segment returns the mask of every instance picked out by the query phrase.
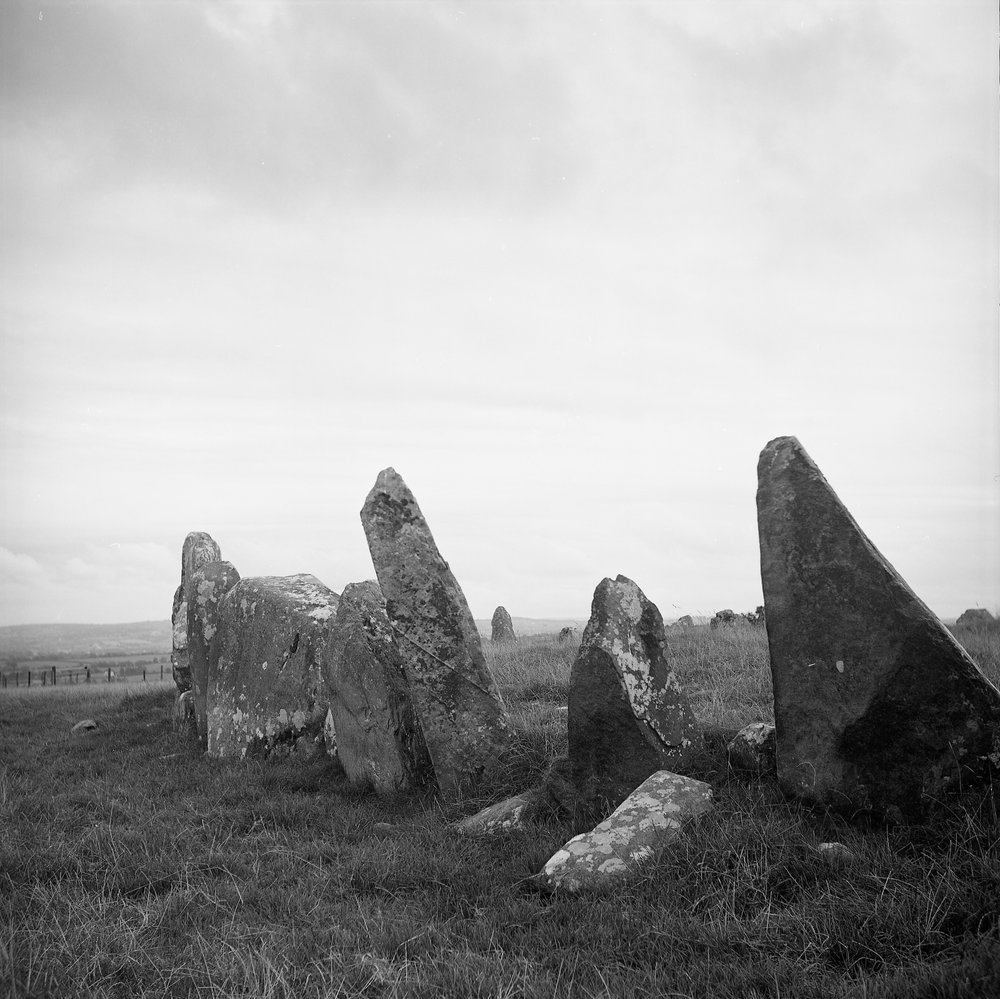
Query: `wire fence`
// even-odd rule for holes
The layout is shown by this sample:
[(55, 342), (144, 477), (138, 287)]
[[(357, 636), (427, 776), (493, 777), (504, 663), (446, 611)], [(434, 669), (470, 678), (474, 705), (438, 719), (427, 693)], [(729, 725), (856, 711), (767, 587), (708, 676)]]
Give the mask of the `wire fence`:
[(56, 665), (30, 668), (26, 667), (0, 673), (0, 689), (99, 683), (109, 683), (148, 682), (172, 678), (172, 665), (160, 662), (126, 667), (77, 665), (60, 667)]

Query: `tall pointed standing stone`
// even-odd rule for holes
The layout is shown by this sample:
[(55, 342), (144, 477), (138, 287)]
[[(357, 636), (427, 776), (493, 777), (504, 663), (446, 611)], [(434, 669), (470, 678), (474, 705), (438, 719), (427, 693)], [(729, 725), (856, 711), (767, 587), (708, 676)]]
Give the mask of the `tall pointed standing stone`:
[(207, 532), (190, 532), (185, 539), (182, 549), (181, 582), (174, 594), (172, 605), (172, 647), (171, 658), (172, 674), (176, 685), (181, 692), (190, 690), (192, 686), (189, 659), (187, 630), (188, 614), (188, 601), (191, 577), (196, 569), (209, 562), (221, 560), (221, 549)]
[(390, 467), (380, 472), (360, 514), (389, 619), (398, 642), (409, 687), (441, 793), (446, 800), (455, 801), (478, 783), (487, 765), (495, 761), (510, 742), (505, 710), (484, 658), (480, 638), (462, 590), (438, 550), (425, 519), (404, 480)]
[(891, 816), (917, 818), (928, 799), (977, 777), (992, 763), (1000, 767), (1000, 693), (868, 539), (795, 437), (772, 440), (760, 455), (757, 498), (762, 576), (774, 693), (779, 783), (787, 792), (818, 804), (849, 811), (870, 809)]
[(491, 622), (491, 643), (496, 644), (512, 644), (517, 641), (510, 615), (503, 606), (498, 606), (495, 610)]
[(614, 581), (606, 577), (595, 590), (591, 614), (571, 674), (568, 707), (569, 754), (574, 782), (585, 800), (615, 807), (655, 771), (683, 767), (693, 748), (697, 733), (695, 717), (674, 673), (667, 662), (664, 626), (659, 610), (632, 580), (620, 574)]

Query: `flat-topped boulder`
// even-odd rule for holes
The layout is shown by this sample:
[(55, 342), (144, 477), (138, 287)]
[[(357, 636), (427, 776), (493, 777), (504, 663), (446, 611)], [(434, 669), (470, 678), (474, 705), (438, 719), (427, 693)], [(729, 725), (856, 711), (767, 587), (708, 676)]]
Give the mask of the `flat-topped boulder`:
[(423, 784), (433, 778), (433, 771), (406, 682), (401, 655), (387, 617), (381, 591), (375, 580), (347, 585), (339, 599), (334, 630), (325, 658), (327, 681), (331, 692), (330, 713), (336, 736), (337, 753), (350, 781), (369, 785), (379, 792), (390, 792)]
[(188, 533), (182, 546), (181, 579), (173, 597), (171, 618), (172, 628), (172, 641), (171, 662), (173, 678), (180, 693), (192, 688), (189, 659), (187, 627), (188, 623), (188, 600), (191, 576), (197, 568), (210, 562), (221, 560), (221, 550), (209, 533), (197, 531)]
[(203, 744), (207, 744), (207, 706), (210, 647), (218, 626), (219, 605), (223, 597), (240, 579), (240, 573), (228, 561), (213, 561), (202, 564), (193, 570), (188, 580), (187, 617), (187, 646), (194, 714), (198, 736)]
[(762, 577), (774, 694), (778, 780), (786, 792), (814, 803), (850, 812), (869, 810), (895, 817), (919, 818), (926, 803), (949, 789), (969, 785), (1000, 762), (1000, 692), (865, 535), (795, 437), (772, 440), (759, 456), (757, 500)]
[(511, 617), (503, 606), (498, 606), (494, 611), (491, 622), (491, 643), (496, 644), (512, 644), (517, 641)]
[(595, 590), (591, 612), (571, 674), (568, 707), (569, 753), (574, 779), (582, 798), (614, 807), (649, 776), (658, 770), (676, 770), (686, 764), (699, 734), (694, 715), (667, 658), (663, 620), (660, 612), (633, 581), (620, 574), (616, 579), (605, 578)]
[(323, 742), (323, 727), (331, 700), (322, 664), (337, 609), (338, 595), (311, 574), (289, 576), (244, 578), (232, 586), (217, 605), (215, 630), (210, 647), (207, 710), (208, 753), (220, 757), (237, 757), (295, 750), (310, 752)]
[(402, 656), (405, 674), (442, 797), (453, 802), (477, 785), (485, 772), (510, 743), (506, 713), (483, 654), (480, 637), (461, 588), (439, 552), (417, 502), (399, 474), (389, 467), (381, 472), (360, 513), (378, 580), (386, 602), (386, 611)]

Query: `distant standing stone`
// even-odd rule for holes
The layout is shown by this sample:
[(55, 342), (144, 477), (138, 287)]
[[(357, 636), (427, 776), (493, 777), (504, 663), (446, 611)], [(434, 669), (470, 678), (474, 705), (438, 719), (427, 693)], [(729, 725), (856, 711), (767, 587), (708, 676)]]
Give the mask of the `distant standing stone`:
[(180, 584), (175, 591), (172, 603), (172, 641), (171, 664), (175, 683), (180, 693), (192, 688), (190, 671), (187, 630), (188, 616), (187, 602), (190, 578), (196, 569), (209, 562), (221, 560), (221, 549), (207, 532), (190, 532), (186, 537), (182, 547), (181, 572)]
[(977, 627), (981, 628), (988, 627), (993, 623), (995, 619), (991, 613), (985, 608), (971, 608), (964, 611), (957, 620), (956, 624), (960, 626)]
[(491, 640), (493, 644), (509, 644), (517, 642), (511, 617), (503, 606), (498, 606), (493, 613), (491, 625)]
[(653, 773), (628, 796), (610, 816), (593, 829), (569, 840), (545, 865), (538, 878), (550, 887), (572, 891), (603, 884), (631, 873), (680, 835), (686, 822), (711, 810), (713, 806), (712, 790), (708, 784), (665, 771)]
[(207, 710), (208, 754), (219, 757), (239, 757), (297, 750), (307, 755), (320, 747), (331, 698), (323, 668), (323, 659), (338, 601), (337, 595), (311, 574), (287, 576), (242, 578), (224, 595), (217, 608), (217, 628), (210, 646)]
[(371, 785), (377, 792), (391, 792), (425, 783), (434, 775), (405, 678), (402, 659), (386, 613), (383, 597), (376, 581), (349, 584), (340, 596), (332, 639), (325, 655), (327, 679), (331, 694), (331, 718), (336, 735), (337, 754), (350, 781)]
[(583, 798), (615, 806), (653, 772), (684, 766), (698, 733), (694, 715), (674, 673), (667, 662), (664, 629), (661, 613), (632, 580), (620, 575), (614, 581), (606, 577), (595, 590), (591, 614), (571, 673), (568, 706), (569, 753), (575, 782)]
[(567, 643), (573, 639), (575, 632), (573, 628), (569, 626), (565, 626), (558, 632), (557, 640), (560, 644)]
[(778, 778), (785, 791), (815, 803), (848, 811), (871, 810), (894, 817), (918, 818), (928, 797), (973, 781), (984, 772), (989, 759), (1000, 766), (1000, 692), (870, 542), (795, 437), (772, 440), (759, 457), (757, 498), (762, 577), (774, 691)]
[(382, 470), (362, 509), (361, 518), (378, 578), (386, 603), (386, 611), (400, 647), (409, 686), (442, 797), (453, 802), (478, 783), (487, 767), (500, 757), (510, 742), (505, 710), (484, 658), (480, 638), (462, 590), (437, 548), (427, 524), (410, 490), (393, 468)]
[(210, 647), (218, 626), (219, 604), (223, 597), (241, 578), (239, 572), (228, 561), (213, 561), (202, 564), (193, 570), (188, 581), (188, 597), (185, 602), (187, 609), (187, 642), (193, 706), (197, 732), (202, 743), (207, 745), (207, 705)]

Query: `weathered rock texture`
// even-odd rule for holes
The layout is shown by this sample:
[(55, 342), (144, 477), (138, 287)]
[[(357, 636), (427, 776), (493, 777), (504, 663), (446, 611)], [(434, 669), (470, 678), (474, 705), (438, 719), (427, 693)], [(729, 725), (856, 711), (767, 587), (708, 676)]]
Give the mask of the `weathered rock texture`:
[(201, 565), (192, 572), (188, 581), (188, 596), (185, 602), (187, 609), (187, 650), (197, 734), (204, 745), (207, 741), (207, 705), (210, 646), (218, 626), (219, 604), (223, 597), (240, 579), (240, 573), (228, 561), (213, 561)]
[(490, 835), (507, 832), (522, 828), (547, 805), (547, 795), (542, 788), (535, 788), (521, 794), (501, 801), (455, 823), (453, 827), (456, 832), (467, 835)]
[(686, 822), (710, 810), (713, 806), (711, 787), (705, 783), (661, 770), (648, 777), (611, 815), (592, 830), (571, 839), (546, 863), (538, 878), (550, 887), (573, 891), (627, 875), (680, 835)]
[(348, 585), (340, 596), (333, 635), (325, 657), (328, 685), (333, 695), (330, 703), (331, 719), (336, 735), (337, 752), (349, 780), (370, 785), (379, 792), (390, 792), (426, 783), (434, 774), (408, 690), (401, 656), (386, 614), (381, 590), (375, 580)]
[(760, 456), (757, 497), (762, 577), (773, 680), (779, 781), (785, 791), (815, 803), (849, 811), (872, 810), (894, 816), (918, 817), (925, 799), (986, 772), (989, 758), (1000, 765), (1000, 693), (864, 534), (796, 439), (784, 436), (769, 443)]
[(182, 549), (181, 582), (174, 594), (172, 605), (172, 643), (171, 662), (173, 679), (180, 693), (191, 689), (187, 628), (188, 615), (187, 604), (190, 577), (197, 568), (209, 562), (221, 560), (221, 549), (207, 532), (190, 532), (185, 539)]
[(568, 720), (569, 753), (575, 782), (583, 798), (614, 807), (654, 772), (684, 765), (697, 734), (695, 717), (667, 660), (663, 621), (659, 611), (632, 580), (620, 575), (614, 580), (604, 579), (594, 592), (591, 615), (571, 672)]
[(776, 768), (775, 755), (775, 725), (764, 722), (754, 722), (742, 728), (727, 744), (727, 754), (730, 765), (736, 770), (744, 771), (758, 775), (773, 774)]
[(493, 613), (491, 624), (491, 641), (495, 644), (508, 644), (516, 642), (516, 638), (511, 617), (503, 606), (498, 606)]
[(484, 658), (480, 638), (461, 588), (437, 549), (428, 526), (410, 490), (392, 468), (382, 470), (360, 514), (385, 602), (387, 614), (399, 644), (407, 680), (443, 799), (455, 801), (479, 782), (486, 768), (501, 755), (510, 741), (505, 710)]
[(322, 664), (338, 602), (337, 595), (312, 575), (301, 574), (285, 577), (258, 577), (241, 579), (218, 603), (216, 630), (210, 645), (207, 725), (209, 754), (221, 757), (239, 757), (292, 749), (310, 753), (322, 743), (323, 727), (331, 700)]

